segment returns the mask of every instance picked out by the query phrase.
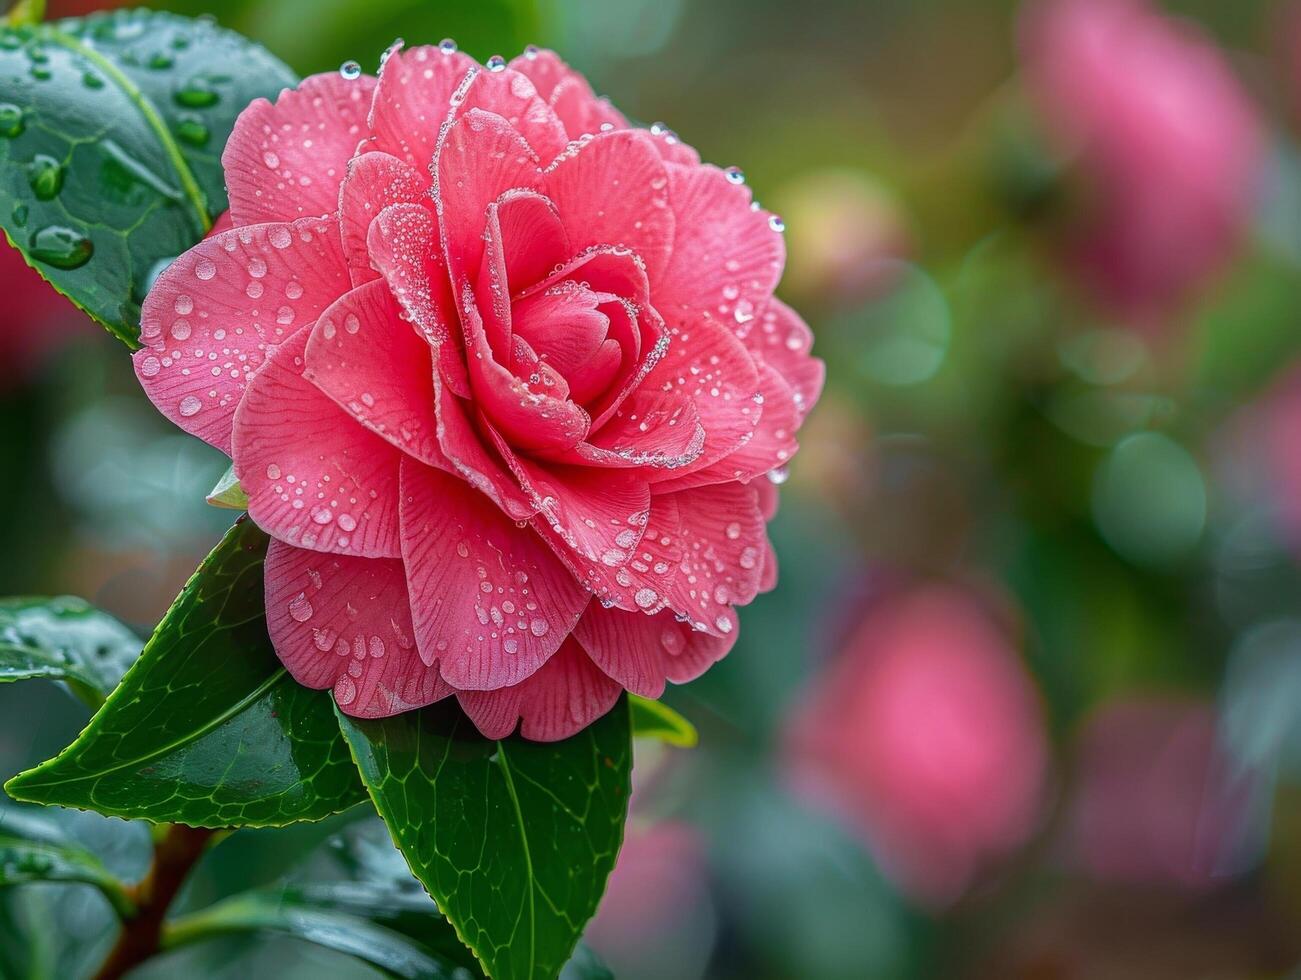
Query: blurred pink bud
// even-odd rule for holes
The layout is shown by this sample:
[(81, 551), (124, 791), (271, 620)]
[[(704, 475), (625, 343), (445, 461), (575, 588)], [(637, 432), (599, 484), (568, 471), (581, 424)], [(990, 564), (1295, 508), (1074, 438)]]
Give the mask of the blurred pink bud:
[(1232, 781), (1226, 760), (1218, 750), (1214, 713), (1208, 705), (1183, 700), (1151, 698), (1112, 701), (1096, 712), (1083, 728), (1077, 748), (1078, 784), (1070, 806), (1068, 834), (1071, 856), (1095, 877), (1122, 881), (1173, 884), (1191, 888), (1207, 887), (1223, 873), (1246, 816), (1247, 788)]
[(0, 279), (4, 292), (4, 301), (0, 306), (0, 390), (20, 380), (35, 368), (41, 356), (85, 323), (85, 319), (26, 263), (21, 254), (0, 236)]
[(715, 939), (715, 913), (709, 896), (703, 843), (692, 826), (668, 820), (637, 831), (630, 828), (597, 915), (588, 927), (585, 938), (622, 980), (671, 976), (684, 979), (703, 976)]
[(1220, 51), (1193, 26), (1160, 15), (1139, 0), (1048, 0), (1028, 5), (1023, 34), (1026, 69), (1036, 102), (1059, 149), (1074, 158), (1085, 193), (1081, 223), (1071, 233), (1070, 256), (1087, 285), (1104, 301), (1142, 325), (1157, 325), (1231, 259), (1252, 207), (1263, 160), (1263, 137), (1254, 107)]
[(1021, 845), (1034, 830), (1040, 808), (1048, 753), (1037, 695), (1008, 637), (981, 601), (956, 587), (933, 585), (886, 597), (873, 603), (837, 659), (817, 678), (792, 718), (787, 735), (788, 769), (796, 791), (838, 813), (865, 838), (882, 868), (905, 892), (930, 905), (942, 906), (956, 899), (985, 865)]

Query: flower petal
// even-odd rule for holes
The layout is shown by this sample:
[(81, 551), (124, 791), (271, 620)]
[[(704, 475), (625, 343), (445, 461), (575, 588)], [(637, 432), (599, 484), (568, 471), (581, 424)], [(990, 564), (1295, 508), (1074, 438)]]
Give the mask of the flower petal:
[(658, 698), (663, 694), (667, 681), (682, 683), (695, 679), (729, 652), (735, 642), (738, 630), (732, 629), (720, 637), (693, 630), (666, 611), (655, 615), (604, 608), (594, 602), (574, 629), (574, 637), (585, 652), (602, 671), (624, 688), (643, 697)]
[(459, 690), (490, 690), (515, 685), (538, 670), (560, 646), (587, 604), (588, 596), (540, 538), (528, 528), (520, 528), (463, 481), (408, 459), (402, 462), (402, 543), (417, 643), (425, 663), (439, 662), (441, 676)]
[(456, 327), (456, 308), (440, 246), (435, 218), (425, 206), (417, 204), (396, 204), (385, 207), (371, 224), (366, 246), (370, 259), (411, 319), (412, 324), (436, 351), (436, 360), (444, 380), (460, 397), (469, 397), (470, 389), (465, 367), (461, 332)]
[(394, 204), (413, 204), (428, 200), (427, 193), (430, 182), (428, 176), (387, 153), (367, 152), (350, 160), (340, 192), (339, 211), (343, 246), (355, 285), (377, 278), (367, 246), (371, 222), (388, 206)]
[(674, 216), (669, 207), (667, 171), (654, 146), (653, 137), (641, 130), (606, 132), (573, 144), (550, 165), (545, 176), (547, 196), (554, 202), (575, 253), (596, 245), (619, 245), (633, 250), (643, 261), (653, 292), (658, 285), (673, 251)]
[(754, 359), (729, 329), (713, 320), (698, 318), (673, 328), (667, 351), (642, 383), (641, 389), (691, 398), (706, 434), (701, 452), (694, 461), (675, 470), (663, 470), (651, 479), (679, 479), (733, 453), (753, 437), (763, 415), (760, 374)]
[(509, 67), (529, 77), (539, 94), (554, 110), (564, 125), (570, 139), (613, 129), (628, 129), (629, 125), (625, 117), (605, 99), (596, 96), (585, 78), (571, 68), (551, 50), (536, 50), (520, 55), (511, 61)]
[(369, 135), (367, 120), (376, 80), (369, 76), (346, 80), (337, 71), (306, 77), (297, 89), (283, 91), (274, 105), (263, 98), (255, 100), (240, 115), (221, 155), (230, 201), (230, 211), (235, 227), (337, 213), (340, 186), (349, 160), (354, 156), (359, 143)]
[(394, 156), (416, 169), (424, 171), (434, 157), (441, 126), (451, 110), (451, 97), (477, 67), (475, 60), (460, 52), (443, 50), (435, 46), (421, 46), (404, 50), (399, 47), (390, 50), (380, 71), (370, 119), (370, 127), (374, 135), (373, 148)]
[(764, 362), (774, 368), (791, 389), (798, 425), (818, 400), (825, 380), (825, 363), (810, 355), (814, 337), (808, 326), (796, 312), (774, 296), (759, 315), (739, 325), (736, 332), (749, 349), (759, 354)]
[(251, 382), (236, 412), (233, 439), (235, 472), (249, 499), (248, 511), (259, 527), (284, 542), (317, 551), (374, 558), (399, 556), (398, 451), (350, 417), (302, 375), (310, 326), (274, 350)]
[(292, 223), (249, 226), (212, 235), (185, 253), (160, 275), (143, 305), (141, 339), (146, 346), (134, 355), (135, 370), (146, 392), (162, 414), (183, 429), (230, 455), (232, 419), (249, 379), (262, 364), (267, 352), (317, 316), (347, 288), (348, 278), (335, 222), (304, 218)]
[(546, 742), (563, 740), (575, 734), (609, 711), (617, 701), (622, 689), (595, 665), (571, 637), (543, 667), (520, 684), (500, 690), (458, 693), (458, 701), (481, 733), (488, 738), (501, 739), (511, 734), (520, 722), (520, 733), (525, 739)]
[(664, 477), (655, 483), (656, 492), (669, 492), (700, 486), (737, 481), (745, 482), (787, 464), (798, 448), (795, 435), (799, 420), (792, 390), (778, 373), (760, 360), (759, 369), (762, 414), (752, 436), (736, 449), (710, 465), (680, 476), (666, 471), (651, 478)]
[(434, 668), (421, 663), (414, 642), (404, 568), (399, 560), (326, 555), (271, 540), (264, 569), (268, 630), (277, 655), (297, 682), (313, 689), (332, 688), (337, 705), (348, 715), (370, 718), (385, 717), (432, 703), (454, 693)]
[(446, 458), (456, 472), (470, 485), (485, 495), (515, 521), (526, 520), (537, 513), (537, 507), (532, 504), (502, 460), (488, 446), (470, 418), (471, 405), (454, 395), (436, 374), (434, 378), (438, 425), (437, 432), (440, 446)]
[(668, 165), (670, 201), (676, 219), (672, 258), (656, 296), (661, 311), (671, 323), (678, 308), (721, 316), (739, 322), (752, 315), (770, 299), (786, 261), (783, 236), (771, 226), (768, 212), (752, 210), (750, 190), (744, 185), (732, 183), (718, 167)]
[(542, 519), (534, 519), (535, 527), (543, 521), (563, 544), (558, 550), (568, 549), (573, 555), (561, 553), (569, 561), (578, 560), (580, 569), (587, 563), (600, 563), (612, 568), (625, 564), (644, 532), (650, 508), (650, 492), (645, 480), (632, 473), (544, 463), (514, 452), (498, 432), (490, 431), (498, 452), (515, 475)]
[(479, 109), (472, 109), (457, 119), (446, 131), (437, 149), (433, 194), (438, 211), (443, 250), (453, 283), (476, 279), (483, 254), (483, 235), (488, 206), (508, 190), (521, 188), (537, 190), (543, 182), (538, 157), (521, 135), (501, 116)]
[(438, 444), (431, 348), (401, 316), (401, 309), (385, 281), (373, 281), (349, 292), (323, 313), (311, 331), (306, 350), (304, 375), (352, 418), (404, 452), (428, 464), (447, 468), (447, 464)]
[(726, 483), (674, 493), (680, 516), (679, 532), (683, 556), (670, 595), (669, 607), (675, 612), (687, 617), (695, 630), (721, 637), (733, 632), (736, 623), (731, 606), (749, 604), (757, 593), (762, 570), (765, 525), (758, 503), (757, 490), (739, 483)]

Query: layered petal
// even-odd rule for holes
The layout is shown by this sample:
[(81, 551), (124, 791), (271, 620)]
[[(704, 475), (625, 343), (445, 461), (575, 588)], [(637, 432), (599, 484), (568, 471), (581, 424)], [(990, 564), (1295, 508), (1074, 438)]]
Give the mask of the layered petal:
[(435, 46), (420, 46), (405, 50), (396, 45), (388, 54), (380, 71), (369, 124), (374, 137), (373, 148), (395, 157), (418, 170), (424, 170), (434, 157), (442, 124), (450, 112), (452, 96), (477, 68), (477, 63), (464, 53)]
[(335, 223), (313, 218), (293, 222), (247, 226), (213, 235), (186, 252), (158, 277), (142, 309), (141, 342), (146, 345), (133, 356), (136, 373), (152, 402), (176, 425), (230, 455), (232, 418), (250, 377), (259, 369), (269, 351), (315, 318), (347, 288), (348, 276)]
[(510, 68), (528, 76), (541, 97), (547, 101), (564, 125), (570, 139), (577, 139), (585, 135), (630, 128), (627, 119), (604, 98), (596, 96), (586, 79), (572, 69), (550, 50), (530, 49), (510, 62)]
[(760, 372), (752, 356), (728, 328), (708, 318), (697, 318), (673, 329), (667, 351), (643, 381), (643, 390), (691, 400), (705, 434), (701, 451), (691, 463), (650, 476), (652, 481), (676, 479), (701, 469), (733, 453), (753, 437), (759, 425), (764, 409)]
[(371, 224), (387, 206), (397, 204), (416, 204), (426, 200), (432, 208), (432, 201), (427, 196), (430, 180), (425, 173), (388, 154), (380, 152), (367, 152), (350, 160), (341, 188), (338, 206), (343, 246), (354, 284), (360, 284), (375, 278), (378, 274), (369, 254), (368, 239)]
[(405, 571), (400, 561), (321, 554), (271, 540), (264, 567), (268, 630), (278, 657), (298, 683), (314, 689), (332, 689), (336, 703), (346, 714), (369, 718), (384, 717), (427, 705), (453, 692), (434, 667), (425, 666), (417, 652), (408, 602)]
[(453, 284), (475, 280), (483, 256), (483, 235), (488, 206), (510, 189), (539, 189), (543, 180), (538, 155), (505, 118), (481, 109), (471, 109), (447, 128), (439, 144), (435, 161), (433, 194), (437, 209), (443, 248)]
[(683, 555), (670, 594), (669, 608), (688, 619), (694, 630), (721, 637), (734, 631), (735, 619), (731, 606), (748, 604), (757, 594), (762, 571), (763, 548), (766, 542), (764, 521), (759, 508), (757, 490), (738, 483), (727, 483), (675, 493), (680, 516), (679, 533)]
[(605, 608), (593, 603), (574, 629), (574, 638), (596, 665), (619, 685), (642, 697), (657, 698), (663, 694), (667, 682), (682, 683), (695, 679), (729, 652), (739, 632), (734, 628), (719, 636), (693, 630), (668, 611), (656, 615)]
[(781, 274), (785, 258), (784, 240), (766, 211), (751, 209), (751, 191), (743, 184), (734, 183), (725, 172), (715, 167), (668, 165), (670, 200), (676, 223), (672, 258), (656, 297), (662, 313), (671, 320), (678, 308), (706, 313), (739, 323), (752, 316), (769, 300)]
[(438, 444), (431, 346), (401, 317), (402, 310), (385, 282), (376, 280), (349, 292), (324, 312), (311, 331), (305, 354), (305, 376), (355, 420), (402, 451), (432, 466), (448, 466)]
[(323, 552), (370, 557), (399, 557), (398, 451), (354, 420), (303, 375), (309, 328), (305, 328), (275, 350), (254, 378), (236, 412), (233, 440), (235, 473), (249, 499), (248, 511), (259, 527), (284, 542)]
[(517, 727), (524, 738), (536, 741), (558, 741), (572, 736), (609, 711), (617, 701), (621, 691), (620, 685), (600, 670), (571, 637), (541, 669), (520, 684), (500, 690), (459, 693), (458, 701), (484, 737), (501, 739), (512, 733)]
[(376, 80), (368, 75), (349, 80), (334, 72), (306, 77), (297, 89), (284, 90), (274, 104), (258, 98), (241, 113), (224, 149), (222, 162), (230, 200), (230, 213), (235, 226), (336, 214), (340, 189), (348, 162), (369, 133), (367, 122)]
[(814, 335), (798, 313), (774, 296), (758, 315), (738, 325), (736, 332), (746, 346), (776, 371), (791, 390), (797, 422), (801, 422), (819, 398), (825, 378), (825, 364), (811, 354)]
[(438, 663), (441, 676), (459, 690), (493, 690), (514, 685), (536, 672), (559, 648), (586, 606), (588, 597), (541, 539), (529, 529), (517, 527), (496, 506), (455, 477), (407, 459), (402, 462), (402, 547), (417, 643), (424, 663)]
[(546, 194), (554, 202), (575, 252), (597, 245), (617, 245), (631, 249), (644, 264), (653, 291), (657, 285), (673, 251), (675, 220), (669, 205), (667, 170), (648, 133), (636, 130), (606, 132), (571, 145), (546, 171)]

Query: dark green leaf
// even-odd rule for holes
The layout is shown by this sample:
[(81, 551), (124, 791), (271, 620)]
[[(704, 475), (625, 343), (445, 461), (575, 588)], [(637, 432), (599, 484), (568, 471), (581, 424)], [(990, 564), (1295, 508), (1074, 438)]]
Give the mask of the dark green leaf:
[(635, 695), (629, 695), (632, 729), (634, 736), (660, 739), (667, 744), (679, 747), (690, 748), (698, 745), (698, 735), (694, 726), (678, 712), (659, 701), (645, 698)]
[(585, 925), (595, 911), (621, 844), (630, 790), (631, 740), (627, 703), (622, 699), (614, 710), (574, 738), (558, 743), (535, 743), (516, 738), (499, 741), (482, 739), (455, 706), (445, 702), (377, 722), (338, 716), (378, 810), (410, 866), (490, 976), (500, 980), (557, 976), (573, 951)]
[(272, 97), (296, 79), (280, 61), (239, 35), (203, 21), (139, 9), (27, 27), (0, 27), (0, 227), (48, 280), (130, 346), (136, 346), (140, 305), (150, 280), (163, 265), (202, 238), (227, 204), (219, 158), (238, 113), (256, 96)]
[(440, 958), (406, 936), (353, 915), (332, 909), (327, 894), (329, 887), (269, 889), (239, 894), (170, 924), (164, 936), (165, 950), (221, 935), (253, 931), (279, 933), (352, 955), (393, 976), (418, 980), (472, 980), (473, 974), (455, 963)]
[(11, 808), (0, 809), (0, 887), (42, 881), (78, 882), (92, 885), (99, 889), (120, 914), (130, 914), (134, 905), (124, 892), (121, 882), (112, 875), (95, 855), (69, 838), (60, 827), (40, 815)]
[(142, 641), (114, 618), (75, 597), (19, 598), (0, 600), (0, 682), (39, 678), (67, 681), (92, 707), (97, 707), (119, 682), (140, 651)]
[(301, 687), (284, 671), (271, 648), (265, 625), (262, 568), (268, 538), (249, 521), (241, 518), (199, 568), (166, 615), (131, 670), (75, 742), (55, 758), (10, 780), (5, 789), (18, 800), (96, 810), (103, 814), (209, 827), (270, 826), (323, 818), (366, 798), (325, 694)]

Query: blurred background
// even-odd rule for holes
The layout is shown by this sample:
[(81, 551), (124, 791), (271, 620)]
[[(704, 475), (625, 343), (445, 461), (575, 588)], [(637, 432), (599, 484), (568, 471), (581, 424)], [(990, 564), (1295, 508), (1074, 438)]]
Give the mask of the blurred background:
[[(806, 425), (773, 528), (782, 585), (745, 610), (736, 651), (698, 682), (665, 696), (701, 729), (696, 750), (639, 745), (630, 836), (589, 940), (622, 980), (729, 978), (1299, 978), (1301, 958), (1301, 5), (1267, 0), (1030, 0), (305, 0), (178, 0), (153, 6), (206, 14), (260, 41), (305, 75), (356, 58), (370, 71), (394, 37), (430, 44), (448, 35), (480, 60), (534, 43), (555, 47), (634, 119), (665, 122), (715, 164), (741, 166), (758, 199), (785, 217), (790, 262), (780, 293), (809, 319), (829, 368), (827, 392)], [(227, 461), (165, 423), (145, 400), (118, 345), (45, 288), (12, 254), (0, 254), (1, 594), (79, 593), (147, 631), (230, 520), (202, 502)], [(85, 711), (53, 686), (0, 686), (0, 774), (6, 776), (59, 750), (82, 726)], [(324, 826), (239, 834), (203, 863), (190, 900), (279, 879), (348, 817)], [(289, 943), (231, 943), (195, 952), (188, 976), (368, 976), (341, 956)], [(29, 888), (15, 914), (50, 919), (96, 943), (94, 896)], [(175, 957), (141, 975), (181, 976)], [(55, 14), (96, 6), (50, 0)]]

